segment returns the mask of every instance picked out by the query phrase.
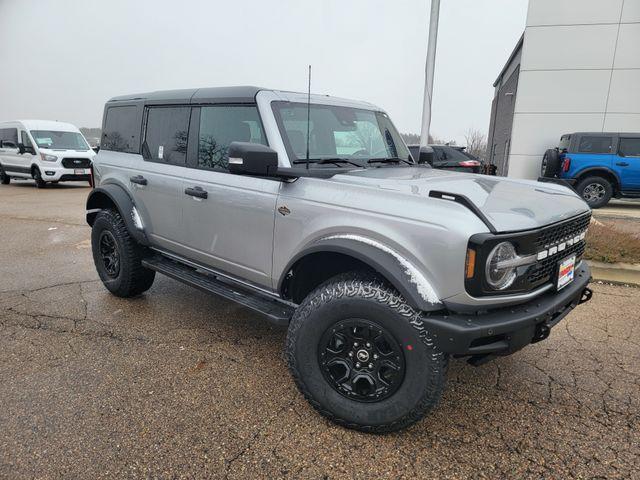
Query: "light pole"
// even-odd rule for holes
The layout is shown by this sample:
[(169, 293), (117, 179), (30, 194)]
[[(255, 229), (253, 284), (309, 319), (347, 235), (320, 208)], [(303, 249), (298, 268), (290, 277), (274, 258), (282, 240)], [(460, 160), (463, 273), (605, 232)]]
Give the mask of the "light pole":
[(431, 119), (433, 86), (435, 63), (436, 50), (438, 27), (440, 0), (431, 0), (431, 5), (429, 31), (425, 72), (425, 81), (422, 123), (420, 141), (420, 146), (426, 146), (428, 141)]

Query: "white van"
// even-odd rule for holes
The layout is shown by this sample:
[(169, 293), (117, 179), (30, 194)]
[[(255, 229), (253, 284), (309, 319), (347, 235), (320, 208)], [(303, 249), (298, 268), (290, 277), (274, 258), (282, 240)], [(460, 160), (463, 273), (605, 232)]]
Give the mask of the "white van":
[(48, 182), (57, 183), (61, 181), (91, 181), (91, 163), (95, 154), (78, 128), (71, 124), (56, 121), (34, 120), (0, 122), (0, 184), (9, 184), (11, 178), (22, 179), (34, 179), (38, 188), (44, 188)]

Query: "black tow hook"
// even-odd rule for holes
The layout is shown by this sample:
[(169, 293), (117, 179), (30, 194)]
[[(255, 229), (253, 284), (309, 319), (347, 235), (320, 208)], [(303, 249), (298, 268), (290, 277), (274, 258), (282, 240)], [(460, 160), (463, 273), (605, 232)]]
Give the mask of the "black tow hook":
[(587, 302), (590, 301), (593, 295), (593, 291), (589, 288), (587, 287), (586, 286), (582, 292), (579, 302), (579, 304), (582, 304)]

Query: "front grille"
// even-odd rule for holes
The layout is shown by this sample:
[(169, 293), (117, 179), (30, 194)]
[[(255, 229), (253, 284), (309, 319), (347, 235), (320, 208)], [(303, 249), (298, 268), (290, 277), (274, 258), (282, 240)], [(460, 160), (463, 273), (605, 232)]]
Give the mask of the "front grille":
[(66, 168), (89, 168), (91, 165), (91, 161), (86, 158), (63, 158), (62, 162), (62, 166)]
[[(571, 239), (585, 231), (588, 227), (591, 217), (591, 213), (589, 213), (563, 223), (543, 229), (538, 235), (535, 243), (537, 252), (545, 250), (552, 246), (556, 246), (561, 243)], [(578, 264), (584, 253), (586, 244), (585, 239), (571, 245), (567, 245), (566, 249), (537, 262), (528, 273), (527, 279), (531, 286), (535, 287), (552, 279), (556, 273), (558, 262), (572, 255), (576, 255), (576, 264)]]
[(583, 240), (569, 247), (555, 255), (538, 262), (529, 273), (528, 280), (531, 284), (536, 286), (546, 282), (553, 278), (558, 267), (558, 262), (572, 255), (576, 254), (576, 265), (579, 263), (585, 250), (585, 241)]
[(537, 252), (545, 249), (552, 245), (558, 244), (567, 239), (572, 238), (577, 234), (587, 229), (591, 218), (591, 213), (586, 214), (581, 216), (559, 224), (542, 229), (537, 237), (536, 242)]

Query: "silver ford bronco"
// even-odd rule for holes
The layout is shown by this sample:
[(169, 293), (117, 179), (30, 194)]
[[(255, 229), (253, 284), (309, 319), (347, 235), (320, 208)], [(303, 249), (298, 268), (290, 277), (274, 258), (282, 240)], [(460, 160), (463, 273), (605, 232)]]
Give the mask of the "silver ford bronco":
[(436, 405), (444, 389), (449, 357), (465, 357), (475, 366), (547, 338), (551, 328), (579, 304), (590, 299), (590, 270), (582, 258), (591, 214), (587, 205), (573, 191), (559, 185), (434, 170), (421, 159), (413, 159), (387, 114), (375, 105), (337, 98), (248, 87), (228, 87), (156, 92), (112, 98), (105, 106), (101, 149), (93, 164), (93, 188), (87, 202), (87, 221), (92, 228), (92, 248), (96, 269), (107, 290), (122, 298), (139, 295), (151, 288), (156, 272), (246, 306), (278, 325), (288, 325), (285, 349), (290, 371), (300, 391), (319, 412), (342, 425), (371, 433), (398, 430), (416, 421)]

